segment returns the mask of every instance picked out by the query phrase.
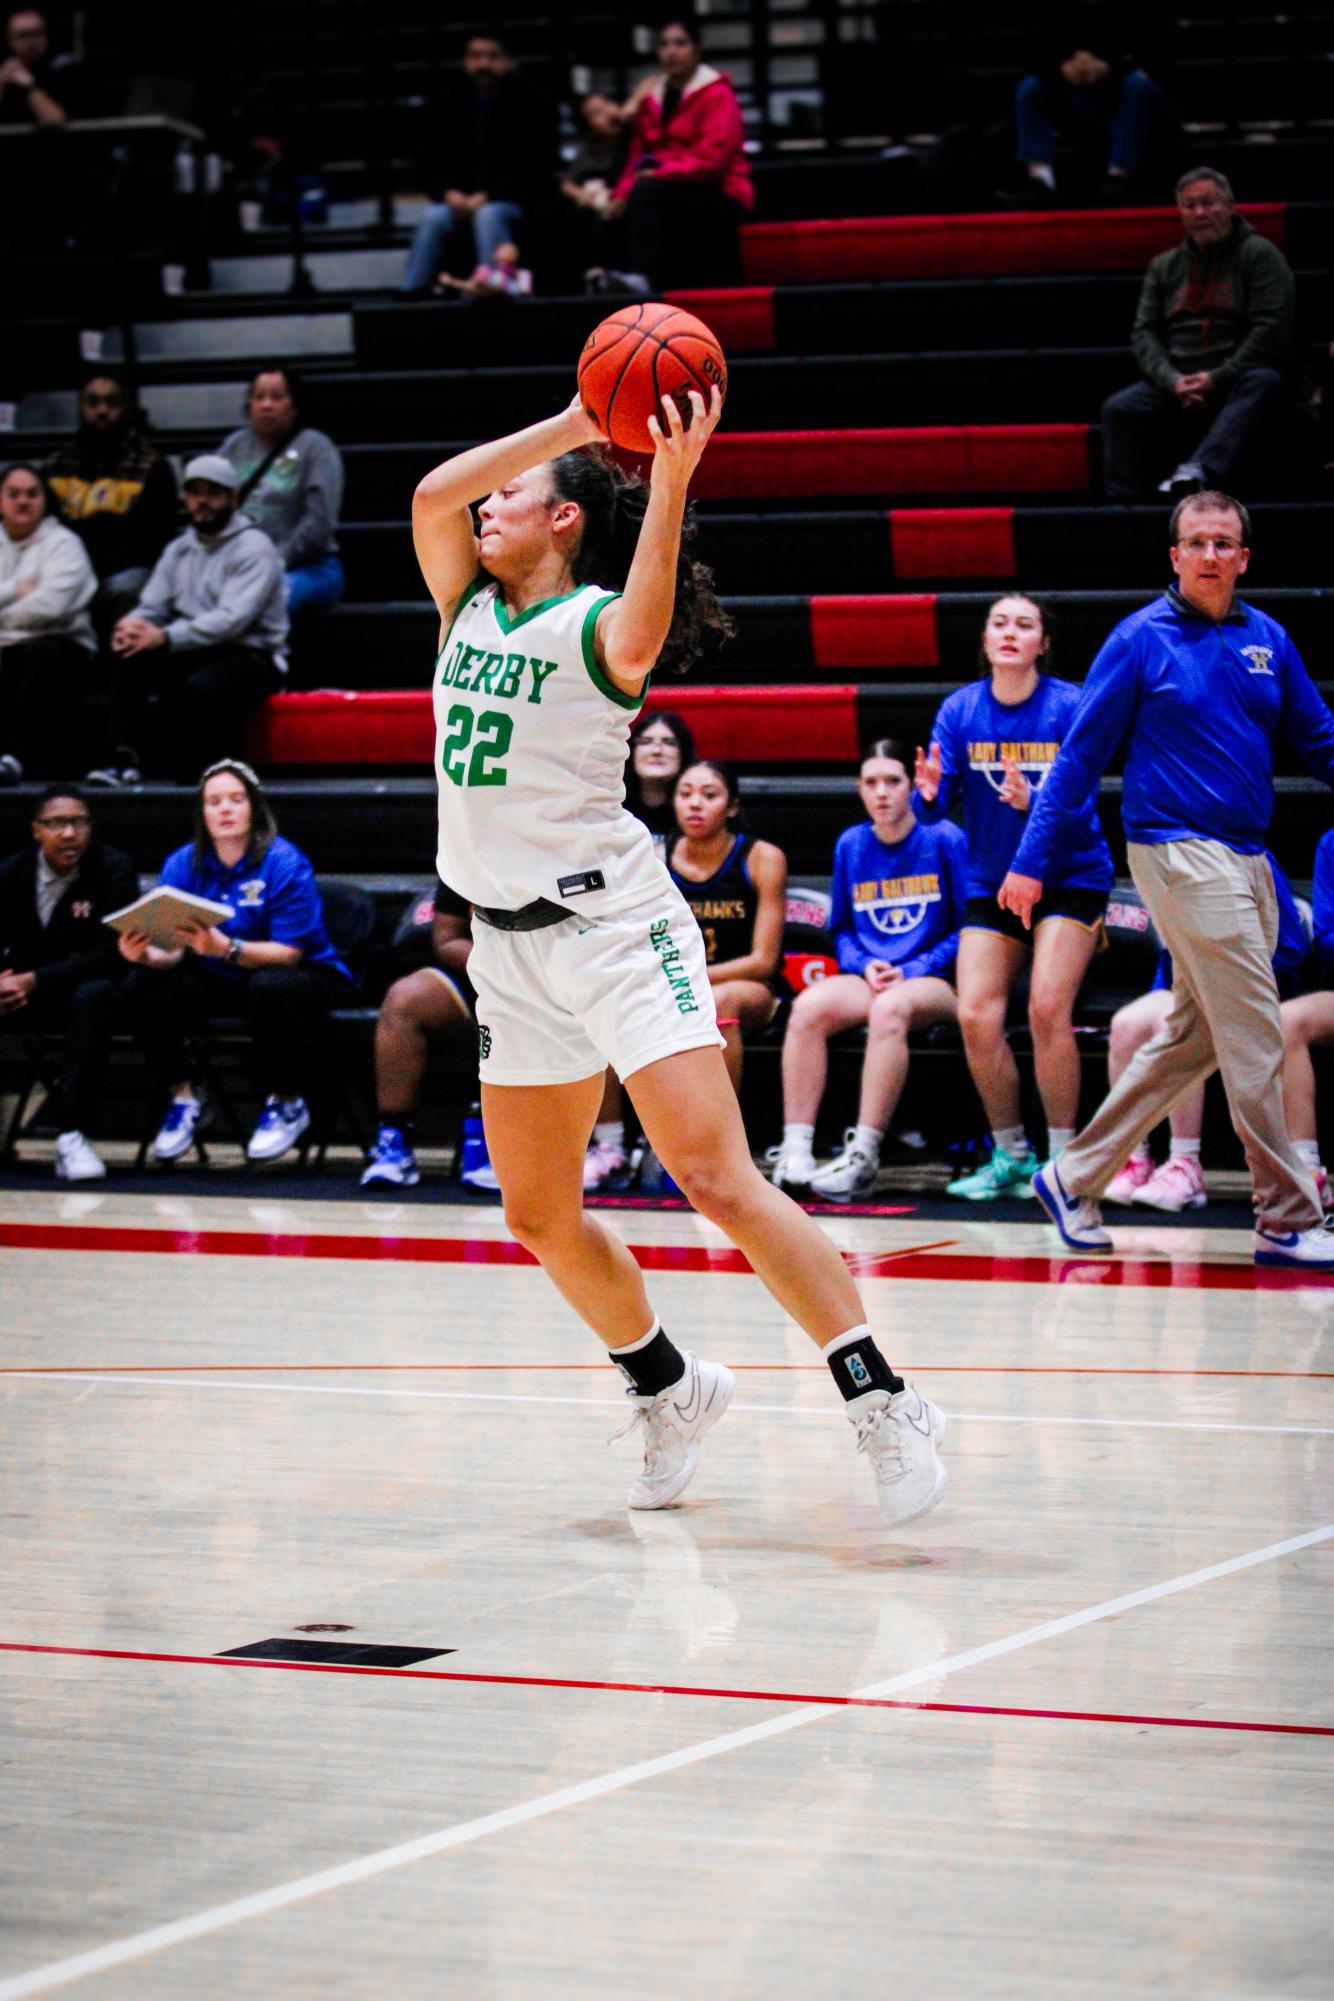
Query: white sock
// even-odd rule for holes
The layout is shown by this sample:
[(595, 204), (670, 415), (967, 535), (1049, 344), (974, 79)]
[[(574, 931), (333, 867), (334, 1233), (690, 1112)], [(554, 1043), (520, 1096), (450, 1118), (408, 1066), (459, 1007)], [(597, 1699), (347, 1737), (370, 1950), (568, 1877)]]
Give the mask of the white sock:
[(644, 1336), (629, 1344), (621, 1345), (610, 1351), (613, 1358), (636, 1352), (648, 1346), (662, 1330), (660, 1319), (655, 1315), (651, 1326)]
[(1321, 1166), (1318, 1140), (1313, 1139), (1297, 1140), (1292, 1142), (1294, 1150), (1300, 1160), (1313, 1172)]
[(846, 1347), (869, 1336), (871, 1331), (867, 1323), (861, 1323), (840, 1334), (824, 1346), (822, 1353), (826, 1358), (837, 1353)]
[(1028, 175), (1030, 179), (1041, 183), (1049, 189), (1055, 191), (1056, 181), (1053, 165), (1045, 162), (1029, 162), (1028, 167)]
[(853, 1145), (874, 1160), (878, 1161), (884, 1129), (858, 1123), (854, 1128)]
[(197, 1103), (197, 1093), (193, 1087), (187, 1085), (173, 1092), (173, 1102), (182, 1103)]
[(1170, 1154), (1172, 1158), (1189, 1158), (1199, 1162), (1201, 1142), (1199, 1138), (1178, 1138), (1173, 1136), (1170, 1145)]
[(1152, 1156), (1147, 1143), (1142, 1142), (1133, 1152), (1129, 1159), (1128, 1164), (1132, 1164), (1148, 1166), (1152, 1165)]
[(1009, 1128), (992, 1129), (992, 1137), (995, 1147), (1004, 1151), (1013, 1158), (1023, 1158), (1030, 1150), (1029, 1143), (1022, 1125)]
[(1048, 1127), (1048, 1157), (1054, 1159), (1067, 1147), (1072, 1143), (1075, 1136), (1075, 1128)]
[(783, 1126), (783, 1145), (792, 1150), (812, 1151), (815, 1132), (815, 1125), (792, 1121)]
[(623, 1120), (612, 1120), (595, 1124), (593, 1135), (594, 1142), (624, 1152), (625, 1128)]

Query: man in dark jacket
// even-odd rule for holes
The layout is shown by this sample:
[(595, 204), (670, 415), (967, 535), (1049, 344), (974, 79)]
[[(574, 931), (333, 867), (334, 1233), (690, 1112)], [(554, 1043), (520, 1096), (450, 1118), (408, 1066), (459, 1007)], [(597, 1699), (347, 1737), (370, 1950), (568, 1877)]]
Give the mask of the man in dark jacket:
[(1145, 380), (1111, 396), (1102, 407), (1106, 493), (1111, 500), (1138, 501), (1157, 491), (1176, 495), (1227, 484), (1238, 461), (1285, 395), (1293, 348), (1294, 280), (1283, 253), (1235, 213), (1233, 191), (1226, 177), (1212, 168), (1198, 168), (1183, 176), (1176, 191), (1186, 241), (1151, 261), (1142, 290), (1130, 344)]
[(514, 240), (525, 211), (548, 192), (557, 160), (557, 123), (552, 101), (516, 72), (500, 35), (481, 31), (467, 38), (461, 76), (449, 80), (430, 107), (431, 149), (422, 171), (432, 201), (417, 226), (401, 288), (407, 295), (427, 293), (444, 262), (447, 248), (457, 231), (471, 231), (477, 262), (491, 264), (500, 245)]
[(100, 585), (95, 614), (104, 631), (135, 605), (163, 548), (176, 532), (178, 507), (175, 479), (168, 461), (143, 433), (140, 417), (121, 381), (101, 371), (86, 381), (80, 396), (78, 432), (48, 458), (43, 469), (58, 499), (63, 519), (83, 540)]
[(127, 855), (93, 840), (90, 810), (83, 795), (72, 785), (51, 785), (37, 799), (32, 826), (34, 845), (0, 863), (0, 1029), (20, 1035), (63, 1032), (66, 1040), (56, 1107), (60, 1126), (56, 1157), (56, 1177), (72, 1181), (100, 1179), (106, 1167), (84, 1135), (92, 1121), (118, 1008), (118, 983), (123, 967), (115, 934), (102, 920), (135, 900), (139, 892), (136, 870)]

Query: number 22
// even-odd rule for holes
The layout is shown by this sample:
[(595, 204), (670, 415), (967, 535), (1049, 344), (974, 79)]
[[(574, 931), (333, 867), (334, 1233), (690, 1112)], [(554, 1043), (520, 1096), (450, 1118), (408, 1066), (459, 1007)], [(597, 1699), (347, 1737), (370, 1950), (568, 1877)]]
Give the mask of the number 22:
[[(510, 748), (513, 724), (511, 717), (503, 712), (489, 711), (476, 716), (477, 736), (473, 741), (474, 713), (466, 704), (455, 704), (446, 716), (447, 732), (441, 746), (441, 762), (444, 776), (458, 786), (500, 786), (508, 783), (503, 761)], [(470, 742), (472, 746), (471, 759), (466, 756)]]

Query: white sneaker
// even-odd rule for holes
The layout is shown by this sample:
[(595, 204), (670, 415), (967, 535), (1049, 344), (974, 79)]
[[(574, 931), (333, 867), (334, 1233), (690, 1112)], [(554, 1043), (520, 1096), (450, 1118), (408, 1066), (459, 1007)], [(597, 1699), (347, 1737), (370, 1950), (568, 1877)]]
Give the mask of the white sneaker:
[(777, 1188), (790, 1190), (809, 1187), (819, 1169), (809, 1144), (799, 1142), (791, 1143), (786, 1141), (767, 1150), (765, 1157), (767, 1163), (771, 1163), (771, 1182)]
[(294, 1146), (310, 1126), (311, 1116), (305, 1101), (300, 1097), (284, 1100), (271, 1094), (265, 1104), (247, 1146), (247, 1156), (251, 1161), (270, 1162), (282, 1157)]
[(945, 1413), (909, 1385), (902, 1391), (893, 1395), (879, 1389), (850, 1401), (846, 1408), (856, 1431), (857, 1451), (868, 1454), (876, 1484), (881, 1515), (886, 1522), (899, 1523), (933, 1510), (941, 1498), (949, 1475), (938, 1453), (946, 1431)]
[(1060, 1176), (1058, 1162), (1052, 1161), (1037, 1169), (1032, 1180), (1033, 1192), (1054, 1224), (1067, 1247), (1077, 1252), (1107, 1253), (1113, 1249), (1112, 1238), (1103, 1227), (1098, 1204), (1067, 1189)]
[(1256, 1266), (1334, 1271), (1334, 1220), (1328, 1220), (1301, 1232), (1272, 1232), (1258, 1227), (1255, 1236), (1254, 1259)]
[(585, 1192), (595, 1192), (628, 1177), (629, 1165), (628, 1156), (622, 1147), (593, 1139), (586, 1150), (583, 1169), (583, 1185)]
[(1203, 1208), (1208, 1203), (1201, 1168), (1198, 1159), (1179, 1155), (1169, 1157), (1133, 1195), (1135, 1204), (1168, 1213), (1175, 1213)]
[(58, 1135), (56, 1142), (55, 1178), (67, 1181), (87, 1181), (105, 1178), (107, 1173), (106, 1165), (83, 1134), (75, 1129)]
[(203, 1095), (172, 1100), (154, 1142), (152, 1150), (154, 1158), (163, 1162), (176, 1160), (188, 1152), (194, 1143), (196, 1134), (206, 1120), (207, 1102)]
[(645, 1431), (643, 1471), (630, 1487), (628, 1507), (647, 1510), (665, 1507), (678, 1498), (693, 1477), (699, 1458), (698, 1440), (722, 1417), (733, 1395), (734, 1378), (726, 1366), (685, 1354), (685, 1372), (679, 1382), (655, 1397), (633, 1395), (634, 1415), (615, 1437), (621, 1436), (641, 1422)]
[(845, 1134), (844, 1151), (810, 1176), (808, 1185), (812, 1194), (831, 1201), (846, 1201), (871, 1192), (875, 1186), (879, 1165), (878, 1155), (873, 1155), (856, 1142), (853, 1128)]
[(1153, 1179), (1155, 1171), (1152, 1161), (1146, 1157), (1135, 1156), (1128, 1160), (1125, 1166), (1104, 1191), (1103, 1201), (1120, 1206), (1131, 1206), (1137, 1198), (1137, 1191), (1145, 1186)]

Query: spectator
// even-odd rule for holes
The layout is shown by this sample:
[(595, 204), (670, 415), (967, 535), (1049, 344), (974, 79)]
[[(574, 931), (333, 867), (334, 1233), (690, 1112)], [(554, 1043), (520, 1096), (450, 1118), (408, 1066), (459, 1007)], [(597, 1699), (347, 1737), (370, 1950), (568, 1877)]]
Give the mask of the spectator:
[(435, 295), (442, 297), (452, 293), (471, 299), (531, 297), (533, 292), (533, 272), (522, 265), (520, 252), (516, 244), (507, 241), (498, 246), (491, 262), (476, 265), (467, 279), (460, 279), (447, 272), (439, 273), (432, 288)]
[(628, 271), (588, 275), (595, 288), (626, 289), (643, 294), (675, 285), (726, 286), (740, 282), (738, 231), (754, 204), (752, 179), (744, 151), (742, 115), (730, 78), (702, 62), (698, 27), (692, 16), (671, 16), (660, 29), (657, 46), (662, 73), (650, 80), (639, 101), (624, 170), (603, 213), (610, 221), (625, 215)]
[[(429, 934), (430, 962), (396, 979), (384, 996), (377, 1019), (375, 1041), (377, 1132), (360, 1185), (416, 1186), (421, 1177), (413, 1145), (413, 1126), (432, 1042), (454, 1049), (461, 1059), (475, 1065), (477, 1048), (476, 997), (466, 970), (472, 948), (471, 907), (437, 879)], [(498, 1183), (488, 1162), (465, 1165), (461, 1178), (475, 1186), (496, 1190)]]
[(676, 784), (683, 771), (696, 761), (693, 735), (684, 720), (672, 712), (641, 713), (630, 731), (626, 774), (625, 807), (648, 827), (656, 844), (665, 847), (669, 836), (677, 832), (674, 799)]
[(288, 617), (293, 620), (305, 610), (328, 610), (340, 601), (346, 582), (338, 550), (337, 529), (344, 491), (344, 467), (338, 450), (326, 433), (306, 426), (301, 413), (302, 392), (292, 371), (282, 364), (261, 367), (252, 380), (247, 398), (247, 425), (228, 434), (218, 451), (235, 469), (239, 484), (237, 502), (253, 525), (265, 532), (277, 548), (284, 564)]
[(1175, 189), (1186, 241), (1150, 262), (1138, 304), (1131, 345), (1144, 380), (1112, 395), (1103, 405), (1104, 483), (1109, 499), (1137, 502), (1156, 490), (1177, 495), (1226, 483), (1285, 395), (1293, 351), (1294, 279), (1282, 252), (1235, 213), (1233, 191), (1226, 176), (1207, 166), (1184, 174)]
[(49, 55), (49, 35), (45, 17), (37, 9), (23, 8), (8, 13), (6, 29), (7, 58), (0, 64), (0, 125), (58, 126), (70, 115), (65, 103), (67, 92), (60, 79), (60, 71), (69, 65)]
[(1010, 995), (1032, 961), (1028, 1008), (1039, 1091), (1048, 1127), (1048, 1152), (1056, 1153), (1074, 1137), (1080, 1097), (1080, 1063), (1072, 1016), (1080, 986), (1099, 944), (1114, 865), (1098, 819), (1096, 789), (1091, 791), (1054, 862), (1033, 933), (999, 907), (995, 897), (1020, 841), (1031, 804), (1038, 797), (1081, 699), (1079, 687), (1050, 675), (1050, 625), (1044, 605), (1027, 594), (1012, 591), (991, 602), (983, 632), (981, 656), (985, 677), (945, 699), (936, 721), (929, 758), (918, 751), (914, 805), (922, 821), (936, 821), (961, 797), (968, 839), (968, 904), (958, 953), (959, 1018), (969, 1065), (992, 1132), (993, 1150), (987, 1165), (948, 1184), (948, 1194), (974, 1201), (1028, 1192), (1036, 1161), (1022, 1122), (1019, 1069), (1004, 1033)]
[[(1207, 1201), (1200, 1159), (1206, 1088), (1199, 1082), (1172, 1106), (1169, 1117), (1170, 1151), (1168, 1159), (1155, 1169), (1150, 1149), (1151, 1134), (1145, 1134), (1103, 1198), (1117, 1205), (1135, 1204), (1169, 1213), (1204, 1207)], [(1120, 1009), (1111, 1022), (1108, 1055), (1109, 1084), (1114, 1086), (1136, 1053), (1163, 1028), (1172, 1009), (1173, 970), (1170, 952), (1161, 952), (1150, 991)], [(1278, 938), (1271, 962), (1280, 996), (1294, 996), (1310, 952), (1305, 926), (1285, 873), (1271, 852), (1268, 856), (1278, 907)], [(1280, 1011), (1287, 1031), (1287, 1002)]]
[(351, 975), (329, 938), (314, 872), (305, 854), (279, 835), (272, 809), (252, 768), (236, 759), (223, 759), (204, 770), (198, 785), (194, 840), (166, 857), (160, 883), (230, 905), (235, 913), (217, 926), (182, 928), (180, 948), (163, 951), (139, 932), (122, 935), (118, 950), (135, 967), (123, 987), (127, 1013), (156, 1081), (171, 1095), (153, 1150), (156, 1160), (172, 1161), (187, 1153), (207, 1123), (209, 1107), (192, 1074), (187, 1032), (219, 1016), (243, 1015), (253, 1038), (256, 1080), (266, 1100), (246, 1149), (251, 1161), (274, 1162), (297, 1144), (312, 1122), (304, 1093), (314, 1069), (322, 1024), (332, 1008), (356, 999)]
[(89, 775), (89, 783), (122, 784), (139, 780), (148, 698), (155, 694), (161, 698), (165, 736), (177, 771), (241, 746), (246, 719), (257, 703), (283, 683), (288, 622), (282, 561), (271, 539), (237, 509), (239, 479), (230, 461), (216, 454), (194, 458), (185, 469), (184, 497), (191, 526), (163, 551), (136, 609), (118, 622), (110, 638), (114, 664), (110, 763)]
[(84, 543), (100, 586), (94, 609), (101, 627), (108, 628), (137, 603), (155, 562), (178, 525), (178, 501), (175, 478), (168, 460), (147, 437), (145, 420), (119, 379), (100, 370), (86, 381), (80, 394), (79, 427), (74, 437), (48, 457), (44, 469), (64, 519)]
[(1284, 1037), (1283, 1093), (1285, 1121), (1293, 1149), (1312, 1174), (1324, 1209), (1331, 1207), (1331, 1181), (1320, 1159), (1317, 1123), (1316, 1080), (1309, 1052), (1311, 1047), (1334, 1045), (1334, 876), (1334, 828), (1323, 835), (1316, 849), (1312, 895), (1313, 934), (1312, 957), (1317, 989), (1284, 1001), (1280, 1011)]
[(1118, 624), (1093, 662), (1078, 710), (999, 893), (999, 903), (1029, 922), (1067, 819), (1078, 812), (1117, 748), (1126, 743), (1123, 809), (1131, 874), (1174, 965), (1173, 1008), (1164, 1030), (1139, 1052), (1074, 1145), (1033, 1177), (1033, 1188), (1070, 1250), (1099, 1253), (1112, 1249), (1096, 1203), (1142, 1139), (1190, 1085), (1221, 1069), (1233, 1122), (1250, 1165), (1257, 1218), (1254, 1256), (1259, 1265), (1334, 1270), (1334, 1247), (1311, 1174), (1292, 1148), (1284, 1122), (1281, 1084), (1283, 1039), (1271, 958), (1277, 936), (1277, 905), (1263, 841), (1272, 816), (1274, 743), (1280, 732), (1311, 775), (1334, 787), (1334, 721), (1283, 626), (1236, 595), (1249, 561), (1249, 516), (1234, 497), (1212, 491), (1180, 502), (1171, 517), (1170, 554), (1180, 585)]
[(118, 983), (123, 970), (106, 916), (136, 900), (139, 880), (129, 857), (93, 839), (88, 802), (75, 786), (53, 783), (38, 796), (32, 820), (33, 845), (0, 863), (0, 1023), (17, 1035), (60, 1033), (65, 1039), (54, 1109), (58, 1124), (55, 1169), (57, 1179), (78, 1181), (104, 1178), (107, 1168), (85, 1135), (94, 1122), (110, 1038), (117, 1023)]
[(575, 153), (558, 171), (558, 192), (544, 216), (537, 249), (539, 281), (548, 289), (568, 289), (577, 275), (618, 262), (616, 245), (623, 231), (606, 215), (623, 168), (628, 144), (630, 112), (602, 91), (589, 91), (578, 101), (579, 140)]
[[(784, 1134), (774, 1156), (774, 1185), (807, 1188), (824, 1199), (842, 1201), (870, 1192), (876, 1182), (881, 1141), (901, 1096), (908, 1072), (907, 1038), (911, 1030), (958, 1018), (952, 979), (965, 910), (968, 869), (966, 836), (952, 823), (919, 825), (912, 810), (912, 780), (905, 749), (890, 739), (871, 744), (861, 762), (857, 787), (870, 820), (844, 832), (836, 843), (830, 923), (841, 973), (806, 988), (793, 1003), (782, 1051)], [(816, 1119), (826, 1086), (829, 1038), (864, 1024), (868, 1031), (857, 1122), (838, 1157), (818, 1169), (813, 1152)]]
[(471, 233), (475, 264), (492, 265), (499, 246), (515, 240), (524, 217), (549, 189), (552, 162), (556, 154), (556, 123), (553, 103), (516, 71), (502, 35), (489, 31), (471, 33), (464, 48), (462, 77), (451, 79), (430, 108), (433, 154), (422, 170), (434, 198), (417, 226), (400, 290), (409, 295), (424, 296), (430, 289), (456, 236)]
[(82, 746), (71, 745), (71, 716), (78, 716), (87, 692), (96, 643), (88, 608), (96, 592), (96, 579), (82, 542), (58, 520), (57, 507), (40, 471), (28, 462), (12, 463), (0, 478), (0, 710), (0, 785), (17, 784), (27, 775), (52, 771)]
[(680, 837), (668, 846), (668, 870), (696, 918), (704, 939), (709, 981), (725, 1042), (724, 1057), (733, 1089), (740, 1095), (745, 1036), (758, 1034), (772, 1022), (780, 1007), (780, 970), (787, 883), (787, 858), (776, 844), (756, 840), (740, 828), (741, 806), (735, 773), (722, 764), (702, 759), (683, 771), (675, 789), (674, 808)]
[(1074, 149), (1074, 179), (1081, 193), (1089, 180), (1101, 177), (1103, 198), (1124, 201), (1130, 184), (1147, 168), (1160, 162), (1180, 126), (1177, 112), (1137, 59), (1137, 29), (1118, 0), (1061, 0), (1046, 9), (1033, 48), (1033, 68), (1015, 88), (1014, 107), (1018, 159), (1026, 169), (1029, 198), (1044, 202), (1057, 199), (1057, 140)]

